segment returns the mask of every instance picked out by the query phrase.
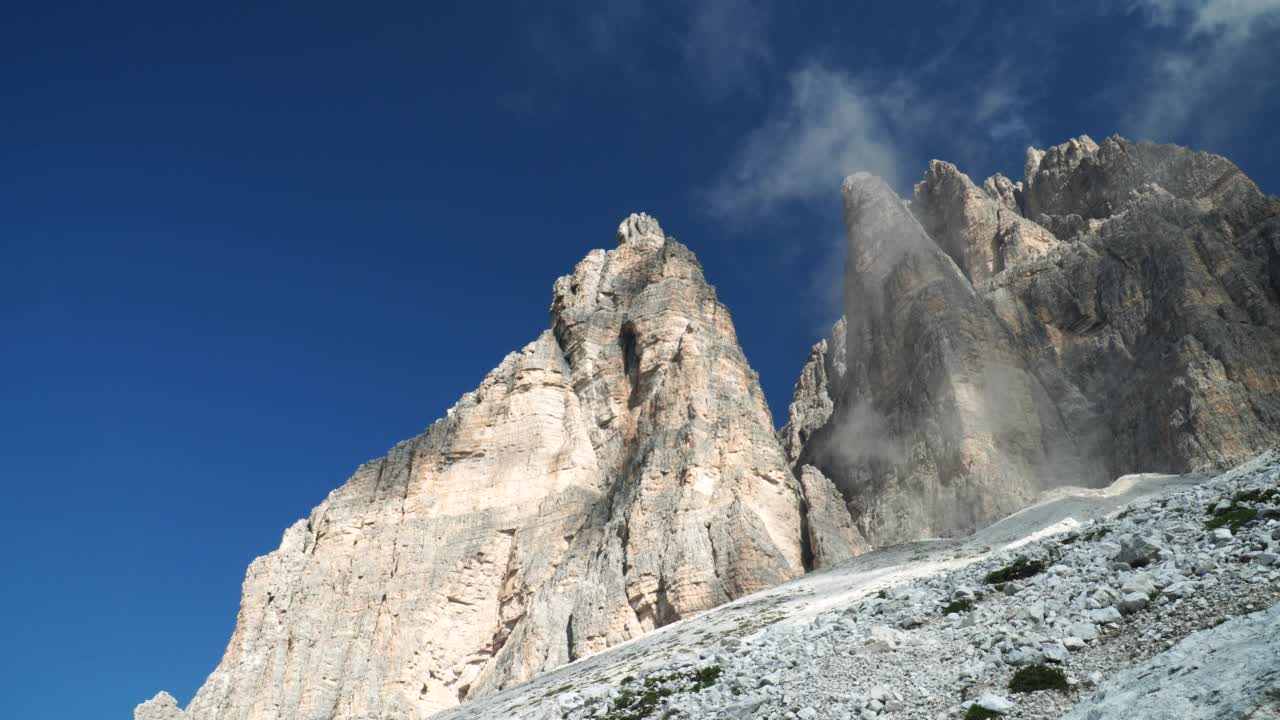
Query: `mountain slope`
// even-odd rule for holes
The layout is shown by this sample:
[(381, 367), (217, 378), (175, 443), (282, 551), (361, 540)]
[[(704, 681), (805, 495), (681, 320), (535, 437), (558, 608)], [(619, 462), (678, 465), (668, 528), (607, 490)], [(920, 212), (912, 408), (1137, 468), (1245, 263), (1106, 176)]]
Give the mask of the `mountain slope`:
[[(1059, 488), (1038, 503), (964, 539), (921, 542), (874, 551), (849, 562), (739, 600), (553, 672), (528, 684), (440, 714), (439, 720), (557, 720), (655, 718), (683, 720), (803, 718), (807, 720), (962, 718), (975, 701), (997, 708), (1007, 718), (1059, 719), (1079, 703), (1077, 718), (1100, 706), (1098, 718), (1129, 717), (1135, 710), (1118, 700), (1162, 685), (1165, 698), (1142, 717), (1176, 717), (1155, 712), (1197, 692), (1196, 681), (1224, 692), (1199, 702), (1224, 712), (1206, 717), (1244, 717), (1225, 710), (1264, 706), (1278, 676), (1262, 655), (1235, 665), (1182, 645), (1222, 622), (1228, 638), (1206, 641), (1211, 649), (1239, 642), (1233, 623), (1275, 633), (1275, 605), (1280, 599), (1280, 452), (1270, 451), (1224, 474), (1127, 476), (1103, 489)], [(1008, 686), (1019, 669), (1042, 664), (1063, 672), (1064, 688), (1019, 693)], [(1256, 517), (1229, 532), (1206, 528), (1224, 505), (1256, 511)], [(1198, 673), (1143, 679), (1143, 666)], [(1017, 579), (990, 576), (1015, 567), (1030, 568)], [(1161, 653), (1180, 648), (1166, 661)]]

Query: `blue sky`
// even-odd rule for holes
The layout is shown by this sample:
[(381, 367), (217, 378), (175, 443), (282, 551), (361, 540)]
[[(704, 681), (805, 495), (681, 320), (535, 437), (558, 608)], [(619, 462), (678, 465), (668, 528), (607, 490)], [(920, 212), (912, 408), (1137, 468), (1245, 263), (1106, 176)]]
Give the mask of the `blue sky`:
[(185, 704), (219, 659), (233, 626), (244, 568), (363, 461), (425, 428), (497, 363), (546, 327), (551, 284), (591, 248), (612, 246), (615, 226), (629, 211), (647, 211), (696, 252), (729, 308), (780, 425), (798, 368), (834, 317), (840, 268), (839, 179), (854, 170), (877, 171), (905, 193), (932, 156), (952, 160), (978, 180), (997, 170), (1018, 178), (1025, 146), (1114, 133), (1192, 144), (1229, 155), (1269, 193), (1280, 191), (1280, 136), (1275, 132), (1280, 0), (1146, 0), (1106, 3), (897, 3), (892, 10), (842, 2), (768, 4), (749, 0), (657, 3), (497, 3), (448, 9), (425, 3), (73, 3), (9, 1), (0, 16), (0, 480), (9, 541), (0, 611), (5, 624), (0, 717), (127, 717), (134, 704), (165, 688)]

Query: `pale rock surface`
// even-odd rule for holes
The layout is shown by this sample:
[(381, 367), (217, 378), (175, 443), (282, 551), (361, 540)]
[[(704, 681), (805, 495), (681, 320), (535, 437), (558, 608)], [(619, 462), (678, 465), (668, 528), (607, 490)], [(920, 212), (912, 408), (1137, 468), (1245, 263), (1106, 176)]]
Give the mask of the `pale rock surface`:
[[(924, 180), (916, 184), (912, 206), (927, 233), (952, 259), (975, 286), (988, 280), (1011, 264), (1035, 259), (1051, 251), (1059, 242), (1048, 230), (1022, 217), (1013, 201), (1013, 187), (988, 180), (991, 189), (984, 193), (951, 163), (934, 160), (930, 164)], [(992, 199), (990, 192), (997, 192), (999, 199)]]
[(1020, 206), (1023, 190), (1021, 182), (1015, 183), (998, 172), (984, 181), (982, 188), (989, 198), (996, 201), (1005, 207), (1021, 214)]
[(134, 720), (185, 720), (185, 714), (179, 707), (175, 698), (168, 693), (162, 691), (151, 699), (137, 706), (134, 711)]
[[(847, 556), (856, 546), (847, 524), (829, 530), (801, 519), (803, 496), (776, 436), (758, 380), (739, 348), (733, 324), (691, 252), (645, 215), (633, 215), (620, 224), (615, 250), (592, 252), (554, 286), (551, 329), (506, 359), (423, 435), (397, 445), (384, 457), (367, 463), (311, 513), (286, 531), (279, 549), (253, 562), (247, 573), (236, 628), (222, 661), (185, 711), (187, 720), (229, 720), (418, 718), (518, 682), (743, 595), (776, 585), (805, 571), (804, 525), (827, 555)], [(832, 502), (830, 487), (812, 483), (819, 509)]]
[(1273, 720), (1280, 717), (1280, 609), (1279, 605), (1190, 635), (1172, 649), (1107, 679), (1093, 695), (1083, 700), (1066, 716), (1066, 720), (1164, 720), (1170, 718), (1185, 720)]
[(1038, 491), (1067, 484), (1096, 487), (1120, 474), (1143, 471), (1183, 472), (1231, 466), (1280, 441), (1280, 200), (1265, 196), (1227, 159), (1174, 146), (1109, 138), (1100, 144), (1084, 136), (1045, 150), (1028, 149), (1024, 178), (1019, 184), (997, 175), (977, 186), (953, 165), (935, 160), (915, 189), (909, 209), (885, 185), (862, 175), (844, 184), (850, 254), (845, 277), (845, 313), (831, 339), (815, 346), (801, 372), (781, 439), (794, 468), (811, 464), (842, 491), (857, 529), (871, 546), (973, 530), (1022, 505)]
[(868, 550), (866, 541), (853, 523), (850, 514), (838, 489), (817, 468), (807, 465), (799, 469), (798, 478), (806, 502), (804, 517), (806, 538), (812, 556), (807, 566), (820, 568), (836, 565)]

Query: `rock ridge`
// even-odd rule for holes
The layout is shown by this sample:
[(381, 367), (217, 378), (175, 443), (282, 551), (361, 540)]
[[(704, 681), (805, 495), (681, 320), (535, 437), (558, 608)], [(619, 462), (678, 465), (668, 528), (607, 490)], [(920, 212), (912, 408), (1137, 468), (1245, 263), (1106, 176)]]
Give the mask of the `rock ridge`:
[(1232, 466), (1280, 440), (1280, 200), (1265, 195), (1228, 159), (1184, 148), (1109, 137), (1100, 144), (1085, 135), (1044, 150), (1028, 148), (1024, 176), (1018, 183), (996, 174), (978, 185), (951, 163), (932, 161), (907, 206), (884, 184), (859, 173), (843, 182), (849, 257), (846, 267), (844, 313), (828, 340), (815, 345), (799, 376), (781, 440), (794, 469), (812, 465), (841, 489), (857, 529), (872, 546), (978, 529), (1022, 505), (1037, 492), (1064, 484), (1098, 486), (1121, 474), (1144, 471), (1183, 472)]

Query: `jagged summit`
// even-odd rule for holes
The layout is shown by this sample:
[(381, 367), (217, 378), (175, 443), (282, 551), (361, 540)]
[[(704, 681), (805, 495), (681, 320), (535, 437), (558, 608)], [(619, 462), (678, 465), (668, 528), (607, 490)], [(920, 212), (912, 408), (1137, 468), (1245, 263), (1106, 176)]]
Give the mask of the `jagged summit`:
[(1017, 183), (996, 174), (978, 186), (952, 163), (932, 161), (908, 204), (866, 174), (853, 176), (842, 184), (849, 244), (844, 318), (812, 352), (801, 374), (781, 439), (797, 472), (808, 465), (840, 486), (858, 531), (874, 545), (975, 529), (1022, 505), (1041, 490), (1063, 484), (1095, 486), (1130, 471), (1188, 471), (1231, 465), (1280, 440), (1280, 204), (1266, 196), (1225, 157), (1112, 136), (1099, 144), (1083, 135), (1045, 150), (1028, 149), (1025, 176)]
[(620, 223), (617, 235), (617, 241), (619, 245), (626, 243), (639, 243), (654, 246), (659, 246), (664, 242), (666, 237), (657, 219), (652, 217), (645, 213), (632, 213)]
[(318, 507), (286, 531), (279, 549), (255, 561), (247, 572), (236, 629), (223, 659), (184, 713), (162, 696), (138, 711), (197, 720), (416, 718), (524, 680), (674, 621), (800, 575), (811, 560), (811, 538), (827, 541), (822, 522), (804, 519), (806, 489), (817, 494), (813, 507), (841, 506), (830, 484), (797, 482), (776, 439), (762, 391), (738, 344), (732, 322), (689, 249), (665, 235), (655, 219), (638, 213), (621, 222), (615, 249), (593, 251), (553, 285), (550, 328), (521, 350), (509, 355), (425, 434), (394, 446), (387, 456), (367, 463)]

